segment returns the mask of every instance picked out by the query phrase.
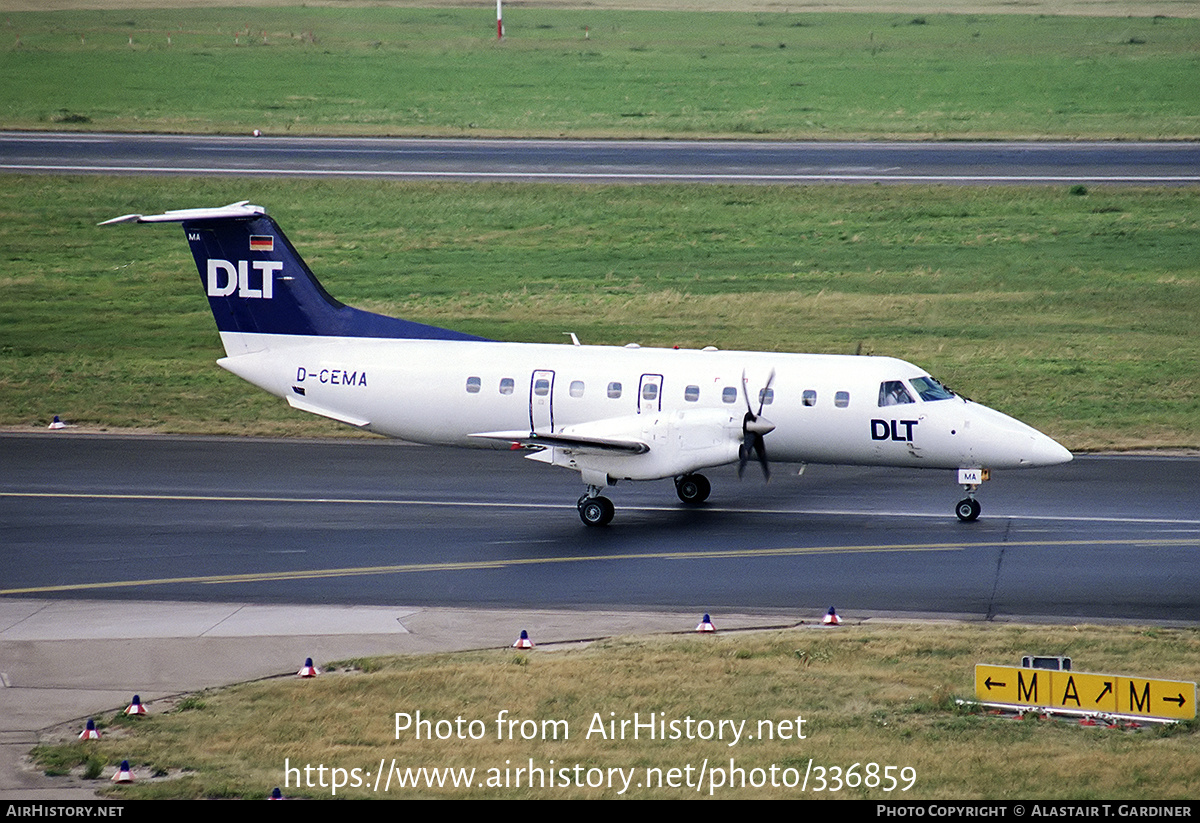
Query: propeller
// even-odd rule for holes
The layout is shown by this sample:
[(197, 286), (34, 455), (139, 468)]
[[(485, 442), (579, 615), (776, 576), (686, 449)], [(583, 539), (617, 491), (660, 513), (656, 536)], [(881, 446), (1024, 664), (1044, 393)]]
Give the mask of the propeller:
[(770, 388), (775, 376), (775, 370), (772, 368), (765, 385), (759, 394), (760, 401), (757, 413), (753, 410), (747, 387), (747, 380), (744, 369), (742, 376), (742, 392), (747, 408), (743, 421), (743, 442), (739, 449), (739, 458), (738, 473), (739, 479), (743, 476), (745, 468), (752, 456), (756, 457), (762, 468), (764, 479), (770, 481), (770, 471), (765, 449), (764, 436), (775, 429), (775, 425), (761, 415), (767, 392)]

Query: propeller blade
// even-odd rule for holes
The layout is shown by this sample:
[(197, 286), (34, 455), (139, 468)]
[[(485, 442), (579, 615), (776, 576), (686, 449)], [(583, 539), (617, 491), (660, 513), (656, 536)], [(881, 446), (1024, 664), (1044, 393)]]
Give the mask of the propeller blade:
[(748, 389), (748, 380), (744, 369), (742, 375), (742, 393), (747, 410), (743, 420), (743, 442), (739, 448), (738, 478), (742, 478), (746, 467), (752, 456), (756, 458), (762, 469), (765, 480), (769, 481), (770, 477), (769, 463), (766, 454), (764, 436), (775, 429), (775, 425), (761, 415), (765, 405), (768, 392), (775, 377), (775, 370), (772, 368), (765, 385), (760, 391), (758, 412), (754, 412)]
[(765, 482), (770, 480), (770, 469), (765, 451), (765, 447), (763, 439), (763, 435), (754, 433), (755, 443), (755, 449), (758, 454), (759, 460), (763, 473)]
[(747, 430), (743, 443), (739, 448), (738, 478), (741, 479), (752, 456), (755, 456), (761, 467), (764, 475), (764, 479), (769, 481), (770, 477), (769, 463), (765, 451), (765, 443), (762, 434)]
[(766, 383), (759, 395), (760, 399), (760, 403), (757, 416), (761, 416), (768, 392), (771, 388), (776, 372), (772, 367)]

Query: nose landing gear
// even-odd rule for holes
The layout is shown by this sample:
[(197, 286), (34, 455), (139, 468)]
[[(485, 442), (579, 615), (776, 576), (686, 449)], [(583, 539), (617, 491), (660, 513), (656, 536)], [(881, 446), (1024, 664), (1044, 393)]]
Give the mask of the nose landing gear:
[[(956, 506), (955, 512), (959, 520), (963, 522), (973, 522), (978, 518), (981, 512), (981, 504), (972, 496), (959, 501)], [(973, 489), (968, 493), (973, 495)]]
[(974, 496), (980, 484), (990, 479), (990, 471), (985, 468), (959, 468), (958, 473), (958, 481), (965, 489), (967, 497), (957, 503), (955, 509), (956, 515), (961, 522), (973, 522), (978, 519), (981, 512), (981, 505)]

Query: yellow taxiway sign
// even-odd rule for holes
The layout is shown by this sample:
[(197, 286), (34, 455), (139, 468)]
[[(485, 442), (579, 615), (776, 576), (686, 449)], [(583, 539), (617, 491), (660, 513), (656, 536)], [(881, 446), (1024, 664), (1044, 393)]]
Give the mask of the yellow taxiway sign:
[(975, 670), (976, 698), (983, 702), (1025, 707), (1052, 708), (1181, 720), (1196, 718), (1196, 686), (1194, 682), (1165, 680), (1117, 675), (1036, 669), (977, 664)]

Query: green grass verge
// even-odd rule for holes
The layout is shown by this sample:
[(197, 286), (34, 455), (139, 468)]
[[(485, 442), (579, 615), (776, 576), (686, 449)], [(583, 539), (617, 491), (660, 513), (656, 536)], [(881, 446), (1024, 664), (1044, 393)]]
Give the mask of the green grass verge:
[(0, 59), (0, 127), (190, 132), (452, 135), (825, 138), (829, 137), (976, 138), (986, 137), (1193, 138), (1200, 130), (1199, 20), (1153, 16), (1112, 18), (1052, 16), (681, 12), (513, 7), (506, 16), (507, 40), (497, 44), (490, 8), (330, 8), (155, 9), (9, 13)]
[(347, 431), (327, 421), (297, 413), (213, 365), (222, 352), (186, 245), (176, 226), (95, 226), (113, 215), (252, 199), (273, 213), (332, 293), (350, 304), (505, 340), (561, 342), (570, 330), (586, 342), (761, 350), (888, 354), (918, 363), (973, 398), (1030, 422), (1075, 449), (1197, 446), (1200, 442), (1200, 338), (1190, 332), (1200, 311), (1199, 189), (1105, 188), (1074, 196), (1065, 188), (585, 186), (13, 176), (0, 192), (0, 425), (44, 426), (55, 413), (76, 424), (182, 432), (320, 435)]
[[(117, 797), (261, 797), (284, 781), (284, 764), (327, 768), (359, 769), (368, 788), (342, 788), (338, 797), (559, 798), (616, 797), (615, 789), (485, 787), (370, 791), (381, 760), (404, 768), (474, 768), (476, 784), (532, 764), (543, 769), (635, 769), (641, 781), (649, 770), (691, 769), (693, 782), (703, 764), (728, 769), (731, 757), (752, 782), (790, 768), (792, 782), (813, 765), (868, 773), (868, 764), (914, 769), (915, 781), (907, 792), (855, 786), (819, 792), (814, 770), (806, 794), (795, 788), (719, 788), (713, 795), (722, 798), (994, 799), (1151, 800), (1195, 798), (1200, 790), (1200, 755), (1196, 723), (1137, 731), (1082, 728), (1075, 723), (1004, 719), (957, 707), (955, 698), (974, 700), (974, 664), (1018, 665), (1021, 654), (1070, 655), (1075, 670), (1191, 681), (1200, 662), (1200, 637), (1195, 630), (945, 625), (865, 626), (706, 637), (613, 639), (572, 651), (500, 651), (351, 661), (313, 681), (274, 680), (209, 691), (154, 710), (146, 720), (104, 719), (104, 740), (41, 747), (35, 759), (57, 773), (103, 761), (103, 781), (123, 758), (130, 761), (142, 782), (105, 791)], [(755, 740), (633, 739), (603, 739), (593, 731), (595, 720), (632, 720), (635, 712), (671, 720), (745, 721)], [(433, 723), (458, 719), (480, 739), (418, 740), (409, 731), (396, 735), (395, 713), (417, 713)], [(626, 796), (657, 799), (707, 796), (709, 787), (637, 788), (635, 783)], [(498, 739), (495, 720), (506, 709), (510, 720), (531, 721), (526, 740)], [(757, 739), (758, 721), (796, 721), (803, 726), (782, 727), (791, 739)], [(291, 796), (330, 797), (330, 788), (296, 788), (293, 774)], [(542, 721), (565, 721), (556, 739), (542, 739)], [(150, 783), (152, 773), (170, 776)]]

